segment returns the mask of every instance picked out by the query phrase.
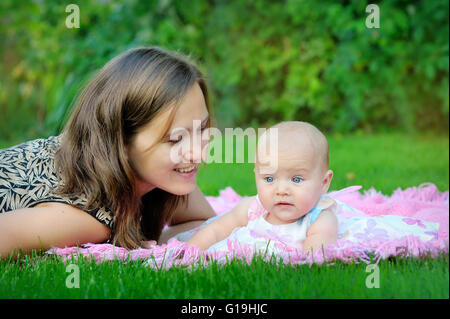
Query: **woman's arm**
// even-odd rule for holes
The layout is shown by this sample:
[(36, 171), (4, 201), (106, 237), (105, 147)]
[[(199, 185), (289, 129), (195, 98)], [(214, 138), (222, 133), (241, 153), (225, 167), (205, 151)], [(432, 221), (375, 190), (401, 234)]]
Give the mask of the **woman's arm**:
[(179, 233), (192, 229), (199, 226), (204, 223), (204, 221), (217, 215), (215, 213), (203, 194), (197, 186), (196, 189), (188, 195), (187, 205), (180, 205), (174, 213), (172, 219), (168, 223), (168, 228), (163, 231), (158, 241), (159, 244), (164, 244), (172, 237)]
[(166, 244), (169, 240), (171, 238), (178, 234), (195, 228), (201, 225), (206, 221), (202, 220), (197, 220), (195, 221), (191, 221), (182, 223), (172, 226), (170, 226), (164, 229), (157, 243), (160, 245), (162, 244)]
[(200, 230), (187, 241), (188, 244), (196, 246), (203, 250), (208, 248), (215, 243), (228, 237), (235, 228), (247, 225), (248, 221), (248, 216), (247, 211), (252, 199), (253, 198), (245, 198), (240, 202), (229, 212), (223, 215), (219, 218), (213, 221)]
[(20, 209), (0, 214), (0, 258), (4, 258), (20, 249), (25, 254), (29, 254), (33, 250), (47, 250), (53, 247), (61, 247), (79, 245), (86, 243), (98, 243), (106, 241), (110, 235), (110, 231), (108, 227), (104, 225), (87, 213), (70, 205), (61, 203), (50, 203), (46, 206)]
[(201, 220), (203, 221), (215, 216), (217, 216), (201, 191), (197, 186), (195, 190), (188, 194), (187, 206), (181, 204), (175, 211), (172, 218), (168, 223), (169, 226), (171, 226), (190, 221), (197, 221)]

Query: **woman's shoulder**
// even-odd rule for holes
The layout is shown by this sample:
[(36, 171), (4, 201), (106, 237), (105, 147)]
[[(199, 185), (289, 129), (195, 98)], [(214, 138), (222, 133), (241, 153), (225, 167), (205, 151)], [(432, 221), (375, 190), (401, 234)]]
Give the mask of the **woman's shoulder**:
[(50, 173), (45, 167), (50, 167), (54, 157), (54, 155), (60, 145), (60, 136), (51, 136), (47, 138), (39, 138), (18, 144), (5, 149), (0, 149), (0, 169), (4, 172), (16, 173), (23, 178), (30, 179), (29, 173), (32, 172), (35, 174), (46, 173)]
[(16, 179), (19, 185), (22, 185), (26, 180), (29, 184), (38, 177), (53, 182), (57, 181), (53, 168), (54, 156), (60, 144), (60, 136), (51, 136), (47, 138), (40, 138), (24, 142), (8, 148), (0, 150), (0, 169), (4, 174), (9, 173), (8, 176), (3, 176), (3, 178)]
[(4, 149), (0, 149), (0, 153), (4, 156), (13, 154), (18, 153), (34, 153), (41, 154), (43, 150), (49, 151), (53, 153), (55, 151), (59, 148), (61, 141), (61, 135), (56, 136), (50, 136), (46, 138), (38, 138), (30, 140), (24, 142)]

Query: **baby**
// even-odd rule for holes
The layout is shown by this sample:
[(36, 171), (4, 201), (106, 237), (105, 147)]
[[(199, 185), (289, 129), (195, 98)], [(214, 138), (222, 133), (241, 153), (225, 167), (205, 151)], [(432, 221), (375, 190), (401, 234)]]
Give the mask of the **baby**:
[[(258, 249), (280, 249), (301, 248), (309, 251), (319, 249), (323, 246), (336, 242), (338, 234), (338, 222), (335, 214), (336, 202), (325, 194), (328, 190), (334, 173), (329, 169), (328, 144), (324, 135), (314, 126), (305, 122), (290, 121), (277, 124), (263, 134), (258, 141), (254, 170), (258, 195), (243, 199), (235, 208), (207, 224), (190, 238), (187, 243), (208, 251), (226, 249), (229, 240), (252, 245)], [(269, 150), (277, 150), (266, 155), (262, 154), (261, 149), (270, 143)]]

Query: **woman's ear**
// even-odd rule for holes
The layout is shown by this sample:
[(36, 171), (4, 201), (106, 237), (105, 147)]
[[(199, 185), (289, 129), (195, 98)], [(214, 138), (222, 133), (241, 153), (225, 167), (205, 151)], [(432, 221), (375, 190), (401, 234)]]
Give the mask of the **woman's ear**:
[(328, 170), (325, 174), (322, 181), (322, 194), (323, 194), (327, 193), (333, 177), (333, 172), (332, 170)]

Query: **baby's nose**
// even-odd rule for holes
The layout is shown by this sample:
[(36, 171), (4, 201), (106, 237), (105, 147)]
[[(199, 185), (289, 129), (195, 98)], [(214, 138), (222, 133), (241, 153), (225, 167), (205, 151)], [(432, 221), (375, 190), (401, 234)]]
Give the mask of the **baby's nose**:
[(277, 188), (276, 193), (279, 196), (285, 196), (289, 195), (289, 187), (285, 184), (287, 183), (280, 182), (282, 183), (279, 183)]
[(290, 194), (286, 191), (282, 190), (278, 191), (277, 190), (277, 195), (280, 196), (287, 196)]

